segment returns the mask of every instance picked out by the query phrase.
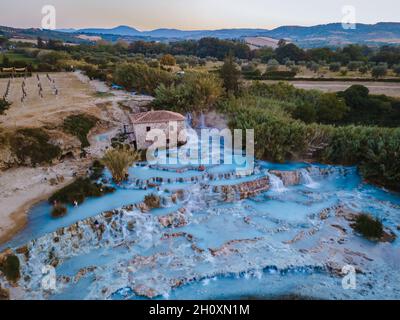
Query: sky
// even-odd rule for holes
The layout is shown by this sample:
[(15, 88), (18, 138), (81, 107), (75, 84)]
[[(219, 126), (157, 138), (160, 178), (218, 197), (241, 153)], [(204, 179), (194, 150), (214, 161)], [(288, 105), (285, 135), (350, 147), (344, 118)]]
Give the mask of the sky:
[(44, 5), (53, 5), (56, 10), (56, 28), (114, 27), (121, 25), (128, 25), (143, 30), (150, 30), (160, 28), (174, 28), (186, 30), (233, 28), (261, 28), (270, 29), (284, 25), (302, 25), (306, 26), (334, 22), (341, 22), (343, 17), (342, 7), (349, 4), (355, 8), (356, 23), (374, 23), (382, 21), (400, 22), (400, 0), (331, 0), (327, 1), (319, 0), (193, 0), (58, 0), (0, 0), (0, 25), (25, 28), (30, 27), (40, 28), (43, 16), (41, 10)]

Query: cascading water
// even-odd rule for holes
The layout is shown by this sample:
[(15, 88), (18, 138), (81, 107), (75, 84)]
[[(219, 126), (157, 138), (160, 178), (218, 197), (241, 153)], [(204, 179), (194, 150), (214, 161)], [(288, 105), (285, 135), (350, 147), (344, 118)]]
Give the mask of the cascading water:
[(278, 177), (275, 175), (268, 172), (268, 169), (266, 172), (267, 177), (268, 176), (270, 184), (270, 190), (274, 192), (281, 193), (285, 192), (288, 190), (284, 185), (283, 181)]
[[(185, 299), (234, 298), (245, 296), (257, 296), (261, 297), (297, 293), (325, 299), (362, 298), (400, 298), (399, 289), (387, 290), (394, 283), (400, 283), (398, 256), (399, 243), (385, 244), (379, 249), (380, 244), (374, 244), (374, 250), (365, 245), (365, 239), (354, 235), (347, 220), (341, 217), (346, 208), (352, 208), (378, 216), (399, 236), (396, 226), (400, 225), (400, 197), (362, 183), (356, 170), (294, 163), (274, 165), (266, 162), (257, 164), (254, 171), (246, 177), (235, 175), (235, 164), (208, 165), (202, 170), (182, 165), (151, 166), (145, 164), (131, 168), (128, 172), (132, 178), (140, 179), (142, 188), (117, 186), (115, 193), (99, 199), (89, 199), (77, 208), (70, 208), (67, 216), (57, 220), (51, 219), (51, 206), (39, 207), (40, 213), (18, 237), (19, 241), (6, 244), (17, 251), (21, 262), (23, 298), (90, 299), (137, 299), (141, 297)], [(350, 261), (364, 272), (357, 276), (357, 290), (344, 291), (336, 272)], [(50, 293), (41, 289), (42, 267), (48, 264), (56, 265), (58, 286), (56, 292)], [(149, 193), (160, 195), (162, 207), (154, 210), (141, 210), (139, 205)], [(157, 186), (146, 185), (154, 178), (159, 179)], [(286, 292), (287, 288), (302, 288), (297, 291)], [(268, 176), (270, 189), (264, 188)], [(237, 197), (229, 196), (233, 192)]]
[(200, 115), (200, 119), (199, 128), (202, 129), (207, 128), (206, 124), (205, 123), (205, 117), (204, 113), (201, 113)]
[(312, 189), (316, 189), (321, 185), (317, 182), (315, 182), (306, 169), (301, 169), (300, 172), (302, 183), (307, 187)]

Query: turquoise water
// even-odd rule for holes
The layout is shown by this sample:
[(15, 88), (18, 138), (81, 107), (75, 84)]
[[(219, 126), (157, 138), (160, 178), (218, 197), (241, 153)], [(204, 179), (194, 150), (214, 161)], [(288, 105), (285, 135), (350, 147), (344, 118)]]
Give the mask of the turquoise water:
[[(399, 239), (392, 243), (373, 243), (356, 235), (345, 220), (336, 216), (334, 211), (337, 206), (344, 206), (356, 212), (367, 212), (381, 218), (385, 226), (399, 236), (400, 214), (400, 196), (364, 183), (354, 167), (336, 167), (298, 163), (277, 164), (257, 162), (255, 172), (249, 176), (237, 177), (232, 165), (209, 166), (204, 172), (188, 168), (184, 170), (175, 166), (159, 168), (141, 164), (130, 169), (130, 179), (114, 193), (101, 198), (89, 199), (79, 207), (69, 207), (68, 215), (59, 219), (50, 218), (51, 207), (45, 202), (31, 208), (27, 227), (4, 246), (17, 247), (37, 238), (29, 244), (31, 260), (22, 265), (23, 274), (30, 274), (30, 279), (21, 284), (27, 288), (26, 298), (67, 299), (143, 299), (143, 291), (155, 299), (230, 299), (265, 298), (293, 294), (326, 299), (379, 299), (400, 298), (399, 274), (400, 260)], [(113, 228), (106, 231), (101, 240), (93, 240), (91, 228), (83, 226), (84, 233), (78, 241), (73, 233), (53, 244), (51, 232), (91, 217), (100, 221), (102, 212), (141, 202), (148, 193), (156, 193), (164, 199), (162, 208), (147, 212), (122, 210)], [(257, 180), (267, 176), (274, 178), (272, 189), (246, 199), (226, 201), (213, 191), (214, 186), (232, 186)], [(357, 290), (343, 290), (340, 278), (327, 271), (326, 264), (332, 262), (342, 266), (349, 264), (363, 270), (364, 274), (357, 276)], [(40, 290), (41, 268), (48, 261), (49, 251), (60, 259), (56, 269), (58, 289), (51, 294)], [(302, 175), (298, 185), (283, 186), (283, 182), (271, 176), (268, 170), (295, 171)], [(158, 219), (184, 209), (185, 225), (163, 228)], [(146, 181), (158, 178), (159, 189), (142, 189)], [(184, 197), (175, 203), (171, 201), (171, 193), (183, 189)], [(340, 232), (334, 225), (339, 225), (346, 229), (346, 234)], [(323, 220), (319, 214), (328, 209), (328, 215)], [(95, 270), (84, 271), (92, 266)]]

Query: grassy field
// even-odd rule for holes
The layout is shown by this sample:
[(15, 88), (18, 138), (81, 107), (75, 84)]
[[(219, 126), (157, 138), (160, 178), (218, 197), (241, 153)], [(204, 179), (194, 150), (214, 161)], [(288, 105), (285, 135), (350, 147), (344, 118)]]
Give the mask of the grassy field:
[[(22, 126), (41, 126), (47, 123), (55, 123), (59, 122), (63, 119), (63, 115), (75, 111), (87, 112), (95, 107), (94, 100), (96, 99), (94, 96), (95, 90), (87, 84), (82, 82), (73, 73), (51, 73), (50, 76), (53, 79), (58, 90), (58, 95), (56, 95), (52, 83), (47, 79), (46, 74), (39, 74), (43, 89), (43, 98), (39, 97), (38, 86), (38, 82), (35, 74), (31, 77), (26, 79), (26, 86), (27, 98), (21, 103), (23, 78), (12, 79), (9, 95), (7, 99), (12, 103), (10, 108), (5, 115), (0, 116), (0, 121), (3, 127)], [(0, 79), (0, 96), (4, 94), (9, 79)]]
[(4, 56), (8, 58), (12, 64), (13, 61), (22, 61), (28, 64), (36, 65), (37, 63), (37, 59), (30, 57), (27, 56), (23, 54), (17, 53), (6, 53), (0, 56), (0, 57), (2, 64), (3, 62), (3, 58)]
[[(325, 92), (334, 92), (343, 91), (353, 85), (358, 84), (362, 85), (368, 88), (371, 94), (375, 94), (377, 95), (384, 94), (388, 96), (396, 97), (400, 98), (400, 83), (374, 82), (366, 82), (333, 81), (290, 81), (290, 85), (291, 84), (298, 88), (303, 89), (309, 90), (314, 89), (319, 90)], [(261, 82), (270, 83), (275, 83), (280, 81), (267, 80)]]

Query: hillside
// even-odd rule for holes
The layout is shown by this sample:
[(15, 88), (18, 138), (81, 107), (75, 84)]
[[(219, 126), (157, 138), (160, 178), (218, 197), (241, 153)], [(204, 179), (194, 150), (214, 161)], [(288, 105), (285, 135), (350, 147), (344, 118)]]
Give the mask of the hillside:
[(303, 26), (282, 26), (272, 30), (264, 29), (232, 29), (210, 30), (196, 30), (160, 29), (149, 31), (142, 31), (126, 26), (121, 26), (110, 29), (91, 28), (87, 29), (71, 29), (65, 30), (69, 33), (79, 34), (80, 33), (90, 34), (115, 35), (133, 37), (142, 37), (152, 39), (176, 40), (193, 39), (198, 39), (206, 37), (214, 37), (222, 39), (238, 39), (248, 37), (269, 37), (275, 39), (288, 39), (303, 47), (334, 46), (339, 46), (351, 43), (358, 43), (370, 45), (393, 44), (400, 44), (400, 23), (394, 22), (382, 22), (375, 24), (357, 24), (355, 29), (343, 29), (341, 23), (334, 23), (307, 27)]

